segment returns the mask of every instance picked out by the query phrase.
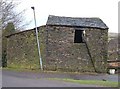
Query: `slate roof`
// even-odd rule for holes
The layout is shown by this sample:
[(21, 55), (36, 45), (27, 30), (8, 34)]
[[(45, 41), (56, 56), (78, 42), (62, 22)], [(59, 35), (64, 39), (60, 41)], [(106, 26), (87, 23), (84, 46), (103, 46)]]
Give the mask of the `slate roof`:
[(90, 27), (95, 28), (108, 29), (108, 28), (104, 22), (99, 18), (80, 18), (66, 17), (57, 16), (49, 15), (46, 25), (50, 25), (61, 26), (65, 26), (80, 27)]

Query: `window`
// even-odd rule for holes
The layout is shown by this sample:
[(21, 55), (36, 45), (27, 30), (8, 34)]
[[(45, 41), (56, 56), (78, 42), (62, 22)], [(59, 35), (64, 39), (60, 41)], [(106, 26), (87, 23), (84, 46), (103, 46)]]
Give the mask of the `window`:
[(83, 38), (83, 30), (75, 30), (74, 41), (74, 43), (84, 43)]

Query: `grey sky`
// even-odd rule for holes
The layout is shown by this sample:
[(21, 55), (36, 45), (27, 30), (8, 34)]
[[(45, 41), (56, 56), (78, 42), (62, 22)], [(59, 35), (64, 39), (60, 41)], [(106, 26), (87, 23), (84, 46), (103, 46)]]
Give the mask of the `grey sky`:
[(20, 1), (22, 3), (17, 7), (17, 11), (22, 11), (20, 10), (26, 9), (26, 13), (25, 16), (26, 20), (32, 20), (32, 22), (26, 29), (34, 28), (34, 25), (33, 12), (31, 8), (31, 6), (33, 6), (35, 7), (37, 22), (37, 26), (45, 25), (48, 17), (48, 15), (64, 16), (71, 17), (98, 17), (102, 19), (107, 25), (109, 28), (109, 32), (118, 32), (118, 1), (120, 0), (15, 0), (16, 2)]

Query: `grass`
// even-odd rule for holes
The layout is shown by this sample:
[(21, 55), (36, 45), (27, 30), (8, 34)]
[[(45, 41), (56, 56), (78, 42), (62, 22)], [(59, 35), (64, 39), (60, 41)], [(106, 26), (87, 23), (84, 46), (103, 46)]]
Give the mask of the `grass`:
[[(57, 78), (48, 78), (51, 80), (57, 80), (61, 81), (70, 82), (82, 84), (88, 84), (93, 85), (97, 85), (105, 87), (118, 87), (118, 82), (109, 81), (95, 80), (77, 80), (71, 79), (67, 79), (63, 78), (65, 79)], [(84, 73), (79, 73), (75, 72), (77, 73), (70, 72), (66, 72), (54, 71), (42, 71), (39, 69), (24, 69), (10, 68), (1, 68), (4, 70), (10, 70), (18, 72), (40, 72), (53, 73), (57, 74), (61, 73), (64, 74), (62, 73), (66, 73), (70, 74), (68, 73), (73, 74), (82, 74)], [(91, 73), (92, 75), (96, 75), (96, 73)], [(85, 73), (88, 74), (90, 73)]]
[(77, 80), (71, 79), (67, 79), (53, 78), (48, 78), (51, 80), (58, 80), (68, 82), (70, 82), (82, 84), (93, 85), (97, 85), (105, 87), (118, 87), (118, 82), (109, 81), (95, 80)]
[(20, 69), (16, 68), (11, 68), (5, 67), (7, 68), (2, 68), (3, 70), (7, 70), (19, 72), (41, 72), (41, 69), (29, 69), (25, 68), (27, 69), (19, 68)]
[(1, 69), (6, 70), (7, 70), (19, 72), (40, 72), (51, 73), (60, 74), (58, 73), (62, 74), (60, 73), (65, 74), (83, 74), (96, 75), (98, 73), (85, 72), (86, 73), (75, 72), (71, 72), (57, 71), (53, 71), (47, 70), (41, 71), (41, 69), (40, 68), (36, 69), (38, 68), (34, 69), (26, 68), (27, 69), (23, 68), (10, 67), (5, 67)]

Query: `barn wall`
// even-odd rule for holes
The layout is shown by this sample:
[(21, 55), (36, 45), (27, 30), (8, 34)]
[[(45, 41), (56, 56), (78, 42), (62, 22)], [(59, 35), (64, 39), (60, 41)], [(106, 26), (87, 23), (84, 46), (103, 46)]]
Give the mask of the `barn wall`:
[(57, 70), (74, 71), (83, 71), (81, 72), (90, 71), (94, 71), (93, 69), (93, 65), (92, 67), (91, 62), (88, 54), (87, 51), (86, 47), (84, 43), (74, 43), (74, 35), (75, 29), (73, 28), (65, 27), (61, 27), (51, 26), (53, 27), (48, 26), (47, 29), (48, 36), (47, 45), (46, 50), (47, 48), (46, 61), (47, 59), (46, 68), (52, 70), (50, 69)]
[[(87, 72), (85, 71), (93, 72), (94, 70), (93, 63), (92, 65), (92, 61), (93, 59), (96, 70), (98, 70), (98, 72), (102, 72), (105, 71), (105, 67), (106, 67), (105, 63), (107, 60), (107, 52), (106, 48), (107, 46), (106, 41), (107, 43), (107, 31), (105, 30), (85, 28), (81, 28), (81, 30), (85, 30), (86, 32), (85, 38), (87, 42), (88, 47), (92, 57), (92, 59), (91, 60), (89, 53), (88, 55), (88, 50), (85, 43), (74, 43), (74, 36), (75, 30), (76, 28), (65, 27), (47, 26), (48, 36), (47, 45), (46, 47), (47, 51), (46, 58), (47, 62), (46, 65), (47, 69), (59, 70), (72, 71), (78, 71)], [(100, 61), (99, 63), (97, 62)]]
[[(69, 27), (63, 27), (57, 26), (59, 27), (53, 26), (49, 26), (45, 27), (40, 27), (39, 30), (39, 36), (41, 47), (42, 58), (43, 62), (43, 66), (45, 70), (57, 70), (68, 71), (93, 72), (95, 71), (93, 65), (91, 61), (90, 55), (88, 54), (88, 50), (86, 47), (85, 43), (74, 43), (74, 38), (75, 28)], [(8, 67), (19, 68), (25, 68), (36, 69), (40, 67), (39, 64), (39, 60), (37, 46), (35, 32), (35, 30), (29, 30), (31, 31), (27, 31), (12, 35), (7, 38), (7, 56), (8, 62), (7, 60), (8, 66)], [(104, 72), (106, 68), (107, 54), (107, 30), (102, 30), (90, 28), (82, 28), (83, 31), (84, 29), (86, 33), (84, 38), (85, 38), (86, 41), (93, 60), (96, 68), (99, 72)]]
[(108, 40), (107, 42), (108, 38), (108, 30), (102, 30), (104, 29), (100, 30), (95, 28), (96, 29), (91, 28), (87, 29), (89, 28), (86, 28), (86, 33), (85, 38), (90, 52), (95, 65), (96, 70), (99, 72), (101, 72), (106, 71), (107, 67), (108, 52)]
[[(8, 67), (17, 68), (22, 68), (35, 69), (40, 67), (39, 65), (39, 61), (38, 52), (36, 40), (35, 30), (30, 30), (28, 31), (22, 32), (12, 35), (7, 38), (7, 65)], [(39, 30), (39, 38), (41, 43), (40, 44), (43, 61), (44, 61), (45, 53), (44, 54), (45, 44), (44, 27), (40, 27)]]

